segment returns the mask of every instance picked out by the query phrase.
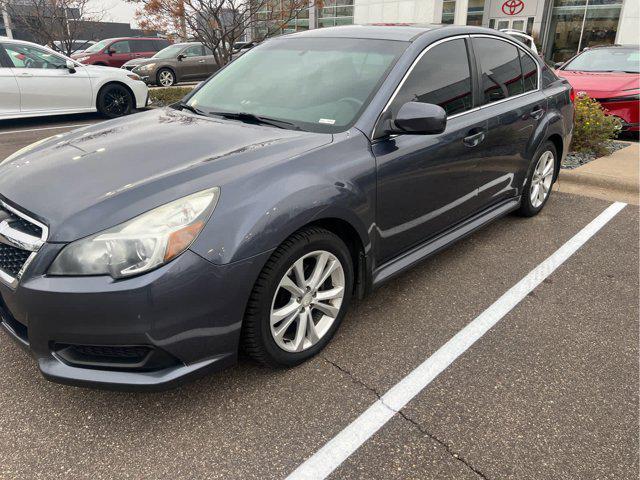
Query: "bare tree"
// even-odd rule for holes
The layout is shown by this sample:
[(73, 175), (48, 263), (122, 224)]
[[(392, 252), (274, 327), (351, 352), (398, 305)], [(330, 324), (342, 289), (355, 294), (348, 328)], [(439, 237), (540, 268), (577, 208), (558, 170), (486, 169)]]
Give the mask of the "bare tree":
[(188, 35), (201, 42), (210, 49), (219, 65), (224, 65), (231, 60), (234, 44), (249, 34), (253, 41), (259, 42), (270, 36), (282, 33), (289, 23), (296, 18), (306, 16), (317, 0), (129, 0), (140, 5), (139, 16), (143, 28), (153, 28), (161, 30), (168, 25), (176, 31), (181, 31), (184, 38)]
[(77, 40), (88, 40), (84, 21), (99, 22), (104, 16), (104, 10), (94, 6), (92, 0), (0, 0), (0, 11), (6, 11), (11, 23), (11, 28), (15, 31), (23, 31), (34, 42), (56, 48), (66, 55), (70, 55), (75, 49)]

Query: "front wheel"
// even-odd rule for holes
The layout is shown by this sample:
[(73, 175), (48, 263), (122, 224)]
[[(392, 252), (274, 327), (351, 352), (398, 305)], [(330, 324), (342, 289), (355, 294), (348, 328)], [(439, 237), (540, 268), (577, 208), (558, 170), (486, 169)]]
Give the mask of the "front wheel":
[(169, 69), (164, 68), (157, 72), (157, 85), (164, 87), (168, 87), (172, 86), (176, 83), (175, 80), (175, 76), (173, 72)]
[(116, 84), (111, 84), (103, 88), (99, 93), (97, 103), (97, 108), (100, 113), (110, 118), (114, 118), (130, 114), (134, 107), (134, 100), (132, 95), (127, 88), (122, 85)]
[(534, 167), (529, 174), (522, 193), (521, 205), (518, 213), (523, 216), (533, 216), (539, 213), (546, 203), (551, 193), (552, 186), (555, 173), (557, 154), (554, 143), (548, 141), (543, 144), (534, 157)]
[(321, 228), (312, 227), (300, 231), (289, 238), (274, 252), (261, 273), (252, 292), (243, 324), (243, 347), (252, 358), (266, 365), (277, 367), (293, 366), (301, 363), (321, 351), (331, 339), (345, 315), (353, 290), (353, 268), (351, 254), (342, 240), (334, 234)]

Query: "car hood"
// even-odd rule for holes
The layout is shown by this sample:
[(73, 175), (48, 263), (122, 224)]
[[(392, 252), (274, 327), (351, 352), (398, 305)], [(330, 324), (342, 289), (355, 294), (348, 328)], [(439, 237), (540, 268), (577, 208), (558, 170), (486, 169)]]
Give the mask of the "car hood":
[(162, 61), (162, 59), (154, 58), (146, 58), (142, 59), (133, 59), (128, 61), (123, 65), (130, 66), (139, 66), (157, 62)]
[(568, 80), (577, 93), (584, 92), (592, 98), (605, 98), (616, 97), (635, 94), (640, 88), (640, 75), (634, 74), (607, 72), (586, 72), (559, 70), (555, 73)]
[(83, 65), (87, 72), (93, 77), (102, 77), (107, 76), (120, 75), (125, 76), (131, 72), (118, 68), (106, 66), (92, 65)]
[(0, 164), (0, 195), (9, 203), (27, 212), (50, 227), (49, 242), (69, 242), (116, 225), (153, 208), (194, 192), (219, 185), (224, 195), (224, 185), (244, 175), (257, 175), (275, 162), (281, 162), (331, 142), (331, 135), (281, 129), (269, 126), (244, 124), (237, 121), (209, 118), (170, 108), (164, 108), (109, 121), (56, 136), (15, 158)]

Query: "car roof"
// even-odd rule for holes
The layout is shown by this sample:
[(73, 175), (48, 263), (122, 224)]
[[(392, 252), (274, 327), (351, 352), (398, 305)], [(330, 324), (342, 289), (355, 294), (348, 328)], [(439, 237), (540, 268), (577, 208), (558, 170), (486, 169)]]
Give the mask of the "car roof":
[(111, 38), (107, 38), (100, 41), (111, 41), (130, 40), (166, 40), (166, 39), (158, 37), (115, 37)]
[(467, 34), (491, 34), (499, 37), (510, 38), (505, 34), (496, 30), (483, 27), (451, 25), (431, 24), (406, 24), (385, 24), (353, 25), (332, 27), (308, 30), (287, 35), (284, 37), (305, 37), (328, 38), (349, 38), (387, 40), (412, 42), (430, 32), (439, 32), (446, 36), (446, 34), (454, 35)]

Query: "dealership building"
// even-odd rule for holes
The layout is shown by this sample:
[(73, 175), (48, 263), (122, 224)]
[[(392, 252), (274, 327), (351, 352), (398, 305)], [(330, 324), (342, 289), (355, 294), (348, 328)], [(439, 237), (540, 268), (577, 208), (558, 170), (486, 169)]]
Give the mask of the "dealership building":
[(640, 41), (640, 0), (324, 0), (321, 7), (311, 8), (303, 17), (293, 21), (284, 29), (283, 33), (307, 29), (349, 24), (425, 23), (485, 26), (498, 29), (516, 29), (533, 35), (546, 59), (553, 61), (564, 61), (586, 47), (617, 43), (638, 45)]

